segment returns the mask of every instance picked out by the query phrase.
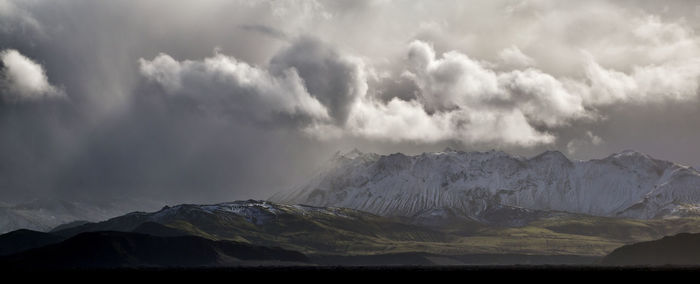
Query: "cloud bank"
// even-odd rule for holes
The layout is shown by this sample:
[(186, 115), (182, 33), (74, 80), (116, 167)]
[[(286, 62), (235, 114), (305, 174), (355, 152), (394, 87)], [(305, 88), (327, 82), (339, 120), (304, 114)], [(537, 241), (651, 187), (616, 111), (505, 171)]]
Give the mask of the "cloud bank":
[(530, 66), (532, 60), (514, 46), (499, 53), (510, 62), (526, 63), (519, 68), (505, 71), (495, 70), (497, 64), (473, 59), (457, 50), (438, 55), (429, 43), (417, 40), (411, 42), (403, 59), (406, 67), (399, 77), (416, 87), (412, 97), (397, 97), (381, 100), (375, 89), (370, 89), (369, 85), (380, 85), (399, 78), (380, 76), (362, 59), (338, 52), (320, 41), (304, 37), (294, 41), (272, 58), (266, 67), (252, 67), (231, 57), (220, 54), (198, 61), (177, 61), (164, 53), (151, 60), (140, 59), (142, 74), (165, 89), (168, 94), (195, 98), (194, 103), (201, 107), (221, 109), (260, 121), (266, 121), (282, 115), (307, 117), (299, 127), (305, 132), (322, 139), (352, 136), (373, 140), (431, 143), (451, 140), (466, 144), (489, 144), (526, 147), (554, 143), (557, 137), (547, 130), (567, 126), (576, 121), (602, 119), (598, 108), (619, 103), (653, 103), (661, 101), (685, 101), (697, 99), (700, 64), (694, 61), (670, 62), (664, 65), (635, 66), (629, 74), (600, 66), (589, 53), (581, 52), (587, 61), (584, 78), (577, 79), (556, 76)]
[(344, 1), (182, 1), (0, 0), (0, 168), (0, 196), (3, 200), (26, 195), (141, 195), (203, 202), (242, 198), (262, 198), (303, 178), (335, 151), (356, 148), (380, 153), (437, 151), (447, 146), (464, 150), (501, 150), (527, 156), (546, 150), (561, 150), (575, 158), (589, 159), (632, 148), (659, 158), (700, 166), (699, 104), (700, 52), (698, 6), (690, 1), (530, 1), (508, 0), (482, 1), (394, 1), (372, 0)]

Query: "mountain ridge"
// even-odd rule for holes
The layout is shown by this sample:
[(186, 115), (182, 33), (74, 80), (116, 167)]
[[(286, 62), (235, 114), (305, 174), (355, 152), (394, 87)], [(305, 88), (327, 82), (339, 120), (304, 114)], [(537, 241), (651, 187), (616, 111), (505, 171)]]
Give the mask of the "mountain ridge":
[(561, 212), (536, 212), (515, 208), (494, 209), (488, 212), (489, 220), (477, 220), (452, 212), (441, 210), (426, 211), (417, 217), (388, 217), (346, 208), (332, 208), (279, 204), (267, 201), (246, 200), (214, 204), (186, 204), (164, 207), (160, 210), (152, 212), (135, 212), (97, 223), (90, 223), (51, 232), (64, 238), (69, 238), (82, 233), (103, 231), (139, 232), (160, 236), (192, 235), (214, 240), (226, 240), (262, 246), (276, 246), (310, 255), (363, 255), (411, 252), (421, 252), (444, 255), (489, 254), (587, 255), (601, 256), (624, 244), (650, 240), (682, 232), (698, 232), (700, 217), (667, 219), (643, 220), (579, 215)]
[(572, 160), (559, 151), (547, 151), (529, 158), (494, 150), (483, 152), (464, 152), (447, 148), (443, 151), (410, 155), (399, 153), (381, 155), (353, 150), (347, 155), (336, 153), (313, 178), (291, 190), (271, 196), (270, 201), (291, 204), (305, 204), (319, 206), (345, 207), (388, 216), (411, 216), (424, 210), (445, 208), (456, 209), (466, 216), (477, 218), (489, 208), (505, 206), (540, 211), (558, 211), (599, 216), (647, 219), (675, 216), (697, 216), (700, 211), (700, 174), (694, 168), (663, 160), (632, 150), (625, 150), (600, 159)]

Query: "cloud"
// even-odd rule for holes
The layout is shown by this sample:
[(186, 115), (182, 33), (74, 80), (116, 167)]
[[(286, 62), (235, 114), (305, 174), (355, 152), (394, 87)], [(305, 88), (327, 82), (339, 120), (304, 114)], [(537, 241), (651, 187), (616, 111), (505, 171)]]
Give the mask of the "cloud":
[(426, 143), (431, 143), (447, 141), (458, 141), (463, 144), (480, 144), (491, 143), (502, 146), (521, 146), (525, 147), (554, 142), (555, 137), (548, 133), (539, 132), (529, 125), (523, 113), (517, 110), (497, 112), (475, 112), (463, 109), (428, 114), (425, 110), (423, 105), (416, 100), (406, 101), (395, 98), (385, 104), (378, 101), (368, 100), (358, 104), (352, 113), (346, 127), (348, 134), (383, 141), (401, 142), (406, 141)]
[(191, 99), (191, 103), (206, 111), (221, 114), (233, 114), (238, 118), (242, 117), (259, 122), (270, 122), (281, 116), (292, 119), (329, 120), (328, 111), (319, 101), (308, 93), (303, 81), (295, 69), (291, 68), (282, 69), (273, 74), (266, 70), (239, 61), (232, 57), (216, 52), (214, 56), (198, 61), (187, 60), (178, 61), (166, 54), (161, 53), (152, 60), (140, 59), (140, 72), (147, 79), (160, 85), (167, 94)]
[(3, 100), (8, 101), (25, 101), (34, 100), (47, 97), (60, 97), (65, 96), (63, 92), (49, 83), (45, 70), (41, 65), (23, 55), (16, 50), (12, 49), (0, 51), (0, 60), (3, 64), (0, 76), (0, 84)]
[(585, 131), (585, 137), (570, 140), (566, 145), (566, 149), (569, 154), (573, 155), (577, 153), (581, 148), (588, 147), (588, 148), (602, 144), (603, 142), (602, 138), (594, 134), (590, 131)]
[[(415, 84), (416, 97), (406, 100), (398, 97), (382, 100), (368, 94), (368, 79), (366, 67), (361, 59), (342, 54), (330, 46), (312, 38), (299, 38), (270, 59), (269, 67), (256, 67), (219, 53), (200, 61), (178, 61), (163, 53), (151, 60), (140, 59), (140, 69), (143, 76), (162, 87), (166, 94), (192, 99), (192, 103), (205, 110), (232, 114), (236, 117), (268, 122), (280, 118), (278, 114), (306, 118), (296, 125), (312, 136), (323, 139), (343, 137), (359, 137), (371, 140), (430, 143), (445, 141), (458, 141), (465, 144), (495, 144), (527, 147), (555, 142), (556, 137), (549, 132), (537, 129), (537, 125), (558, 126), (585, 115), (580, 98), (573, 96), (553, 77), (534, 69), (499, 73), (458, 52), (448, 52), (437, 58), (432, 47), (425, 42), (415, 41), (410, 44), (406, 58), (409, 68), (401, 77)], [(393, 80), (389, 77), (380, 77), (373, 80)]]
[(407, 101), (396, 98), (385, 104), (365, 98), (352, 111), (348, 127), (351, 133), (375, 139), (408, 140), (430, 143), (447, 140), (457, 140), (465, 144), (480, 143), (496, 143), (500, 145), (532, 146), (553, 143), (556, 138), (550, 133), (536, 129), (535, 125), (558, 126), (587, 115), (580, 97), (570, 93), (557, 79), (536, 69), (517, 70), (510, 72), (497, 72), (459, 52), (453, 51), (445, 53), (438, 59), (432, 46), (422, 41), (413, 41), (409, 46), (407, 56), (409, 76), (418, 88), (418, 98)]
[(500, 112), (510, 113), (513, 109), (517, 109), (533, 123), (543, 124), (547, 126), (557, 126), (566, 124), (569, 120), (585, 117), (586, 113), (580, 97), (570, 92), (567, 86), (552, 76), (536, 69), (531, 68), (506, 72), (498, 72), (488, 68), (483, 64), (461, 53), (453, 51), (443, 54), (442, 58), (435, 58), (434, 51), (427, 43), (416, 41), (412, 44), (407, 58), (414, 63), (410, 71), (415, 74), (415, 80), (421, 91), (421, 98), (429, 111), (435, 110), (444, 111), (454, 109), (462, 109), (473, 112)]
[[(164, 53), (149, 61), (141, 59), (141, 73), (150, 80), (156, 82), (170, 95), (191, 98), (199, 107), (224, 113), (233, 113), (235, 117), (267, 122), (292, 119), (306, 133), (323, 140), (352, 137), (381, 141), (429, 143), (456, 141), (465, 145), (493, 144), (505, 146), (530, 147), (554, 144), (557, 139), (556, 130), (577, 121), (596, 121), (600, 116), (596, 108), (623, 101), (650, 102), (696, 98), (700, 65), (685, 63), (637, 67), (629, 74), (603, 68), (589, 54), (585, 75), (585, 79), (559, 78), (532, 67), (525, 67), (507, 71), (494, 70), (496, 64), (476, 60), (458, 51), (449, 51), (438, 56), (431, 44), (415, 40), (409, 44), (404, 61), (406, 68), (398, 78), (390, 75), (377, 76), (361, 58), (349, 56), (316, 39), (304, 37), (295, 40), (272, 57), (268, 66), (256, 67), (219, 53), (200, 61), (177, 61)], [(396, 91), (410, 92), (410, 94), (390, 95)], [(568, 149), (577, 148), (573, 143)]]
[(245, 25), (241, 25), (240, 28), (244, 30), (259, 33), (276, 39), (283, 40), (289, 40), (289, 37), (283, 32), (274, 28), (264, 25), (247, 24)]
[(457, 108), (469, 104), (488, 100), (501, 95), (498, 89), (498, 78), (494, 72), (485, 68), (478, 62), (458, 52), (448, 52), (443, 54), (443, 58), (436, 58), (435, 51), (428, 43), (420, 41), (414, 41), (409, 45), (408, 59), (410, 63), (410, 71), (415, 74), (414, 78), (421, 91), (421, 99), (429, 112), (442, 111)]
[[(501, 0), (477, 1), (217, 1), (90, 1), (0, 0), (0, 50), (13, 49), (31, 60), (41, 76), (19, 76), (19, 81), (41, 77), (38, 84), (23, 84), (31, 97), (8, 91), (18, 80), (11, 81), (4, 62), (0, 109), (0, 132), (14, 135), (0, 135), (0, 194), (2, 198), (34, 188), (39, 192), (142, 193), (186, 198), (265, 198), (272, 187), (286, 187), (303, 172), (339, 148), (358, 148), (381, 153), (435, 151), (448, 145), (468, 150), (500, 149), (526, 156), (546, 149), (573, 150), (579, 159), (598, 157), (630, 147), (663, 159), (676, 160), (697, 166), (700, 116), (698, 93), (700, 44), (697, 32), (700, 26), (694, 3), (683, 1), (523, 1)], [(9, 104), (4, 101), (50, 96), (52, 88), (72, 100)]]
[[(623, 102), (650, 104), (668, 101), (680, 101), (697, 100), (699, 91), (700, 65), (697, 60), (671, 61), (661, 65), (636, 66), (628, 73), (603, 68), (587, 53), (581, 53), (587, 61), (584, 78), (576, 79), (565, 77), (558, 78), (535, 68), (525, 66), (511, 71), (497, 71), (491, 68), (496, 64), (475, 60), (460, 52), (451, 51), (438, 56), (431, 44), (414, 40), (409, 46), (406, 59), (408, 68), (399, 78), (378, 78), (390, 82), (389, 86), (402, 79), (410, 79), (416, 88), (402, 88), (413, 93), (404, 97), (394, 96), (388, 97), (380, 90), (379, 99), (363, 96), (350, 112), (348, 122), (345, 126), (346, 134), (380, 140), (428, 143), (455, 140), (466, 145), (492, 143), (500, 145), (529, 147), (556, 142), (557, 136), (551, 132), (577, 121), (595, 121), (602, 117), (597, 108)], [(587, 144), (600, 145), (603, 139), (587, 131)], [(566, 147), (572, 153), (584, 143), (573, 139)], [(343, 129), (334, 131), (342, 133)]]
[(536, 61), (532, 58), (524, 54), (517, 46), (513, 45), (513, 46), (507, 48), (499, 52), (498, 56), (502, 64), (506, 67), (515, 68), (519, 68), (530, 67), (535, 66)]
[[(407, 56), (409, 76), (418, 88), (417, 99), (392, 100), (386, 105), (376, 102), (362, 104), (362, 119), (352, 120), (354, 133), (380, 139), (382, 132), (387, 133), (387, 139), (394, 140), (402, 139), (432, 143), (440, 140), (453, 139), (466, 143), (500, 143), (506, 145), (533, 146), (552, 143), (557, 137), (548, 130), (564, 127), (575, 121), (597, 120), (601, 115), (596, 108), (623, 102), (652, 104), (669, 101), (697, 100), (699, 91), (700, 65), (698, 59), (669, 61), (661, 65), (636, 66), (628, 73), (603, 68), (588, 52), (581, 53), (587, 63), (583, 78), (556, 77), (534, 68), (525, 66), (511, 71), (495, 71), (489, 62), (477, 61), (462, 53), (455, 51), (447, 52), (438, 57), (430, 43), (414, 40), (409, 46)], [(588, 138), (598, 145), (602, 140), (598, 137)], [(498, 131), (483, 134), (482, 128)], [(392, 129), (404, 129), (404, 131), (392, 131), (385, 125), (391, 125)]]
[[(8, 34), (15, 33), (24, 33), (33, 32), (39, 34), (43, 33), (42, 25), (38, 22), (34, 16), (23, 7), (19, 6), (12, 0), (0, 0), (0, 33), (4, 33)], [(26, 2), (21, 4), (27, 4)]]
[(297, 40), (290, 46), (273, 57), (270, 62), (270, 69), (273, 74), (277, 74), (293, 68), (303, 80), (304, 85), (311, 95), (327, 107), (331, 116), (340, 124), (344, 123), (355, 101), (367, 92), (367, 83), (361, 61), (340, 54), (331, 47), (316, 39), (308, 37), (304, 37)]
[(594, 105), (605, 105), (622, 102), (645, 103), (656, 103), (666, 101), (684, 101), (697, 99), (700, 86), (700, 58), (670, 61), (660, 65), (635, 66), (630, 74), (610, 69), (606, 69), (593, 60), (592, 56), (588, 54), (588, 63), (585, 70), (590, 85), (581, 91), (587, 104)]

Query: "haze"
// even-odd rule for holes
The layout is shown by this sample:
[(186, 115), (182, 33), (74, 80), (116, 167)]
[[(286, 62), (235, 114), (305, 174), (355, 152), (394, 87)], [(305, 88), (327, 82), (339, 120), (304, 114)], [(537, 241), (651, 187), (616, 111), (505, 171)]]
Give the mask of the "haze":
[(335, 152), (357, 148), (365, 152), (413, 154), (450, 147), (467, 151), (496, 149), (528, 157), (546, 150), (558, 150), (575, 159), (601, 158), (624, 149), (634, 149), (657, 158), (700, 167), (700, 103), (698, 95), (700, 72), (700, 7), (693, 1), (362, 1), (96, 1), (0, 0), (0, 200), (10, 203), (40, 197), (67, 199), (125, 197), (168, 203), (220, 202), (248, 198), (264, 199), (303, 180)]

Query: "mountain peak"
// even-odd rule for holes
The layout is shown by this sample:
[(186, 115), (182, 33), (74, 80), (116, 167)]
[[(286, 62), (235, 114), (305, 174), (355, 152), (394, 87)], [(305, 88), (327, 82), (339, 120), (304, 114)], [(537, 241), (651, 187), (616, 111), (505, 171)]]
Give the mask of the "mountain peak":
[(353, 159), (361, 156), (365, 154), (357, 148), (354, 148), (345, 154), (344, 155), (346, 158)]
[(568, 161), (569, 159), (562, 152), (555, 150), (548, 150), (532, 158), (533, 159), (549, 159), (564, 160)]
[(491, 150), (484, 152), (474, 152), (481, 155), (485, 155), (489, 157), (498, 158), (511, 157), (517, 157), (506, 152), (499, 150), (491, 149)]
[(339, 150), (335, 152), (331, 160), (347, 159), (352, 160), (362, 156), (366, 154), (356, 148), (353, 148), (353, 149), (345, 153)]
[(446, 153), (457, 152), (459, 152), (451, 147), (447, 146), (447, 148), (446, 146), (442, 152)]
[(630, 149), (626, 149), (620, 152), (611, 154), (608, 158), (620, 159), (623, 158), (641, 158), (652, 159), (651, 157), (646, 154)]
[(618, 153), (616, 154), (618, 155), (645, 155), (635, 150), (631, 149), (626, 149)]

